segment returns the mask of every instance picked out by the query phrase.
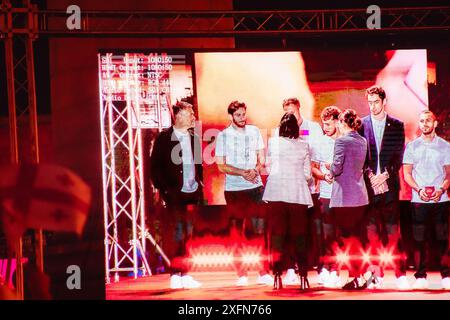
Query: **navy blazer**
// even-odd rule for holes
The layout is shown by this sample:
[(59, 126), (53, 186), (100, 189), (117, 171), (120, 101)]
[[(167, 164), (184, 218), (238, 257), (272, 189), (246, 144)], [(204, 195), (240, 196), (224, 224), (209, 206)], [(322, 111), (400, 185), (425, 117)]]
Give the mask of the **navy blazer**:
[[(167, 193), (177, 194), (181, 194), (181, 190), (183, 186), (183, 170), (181, 145), (174, 131), (173, 127), (164, 130), (156, 137), (150, 159), (151, 172), (150, 173), (151, 179), (155, 188), (159, 189), (164, 199)], [(200, 188), (203, 184), (202, 151), (199, 137), (189, 130), (191, 141), (192, 154), (194, 158), (195, 168), (195, 178)]]
[[(403, 155), (405, 144), (405, 134), (403, 122), (388, 115), (386, 117), (386, 124), (381, 144), (380, 157), (380, 168), (381, 172), (387, 171), (390, 177), (387, 181), (390, 196), (398, 200), (398, 195), (400, 187), (399, 171), (402, 165)], [(368, 150), (366, 160), (366, 164), (372, 171), (375, 175), (377, 170), (378, 155), (375, 137), (370, 114), (362, 119), (362, 125), (359, 132), (362, 136), (366, 138), (368, 145)], [(366, 171), (366, 182), (368, 186), (369, 196), (373, 196), (373, 191), (369, 184), (368, 171)]]

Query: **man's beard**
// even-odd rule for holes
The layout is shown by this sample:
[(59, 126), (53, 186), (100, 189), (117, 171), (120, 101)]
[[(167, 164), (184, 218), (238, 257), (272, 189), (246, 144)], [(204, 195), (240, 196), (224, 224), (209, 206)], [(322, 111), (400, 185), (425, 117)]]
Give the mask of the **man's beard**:
[(244, 120), (242, 125), (241, 123), (236, 121), (233, 119), (233, 123), (238, 127), (240, 128), (244, 128), (246, 124), (246, 120), (245, 122)]
[(429, 135), (433, 133), (433, 130), (430, 128), (425, 128), (421, 130), (422, 132), (422, 134), (427, 135)]

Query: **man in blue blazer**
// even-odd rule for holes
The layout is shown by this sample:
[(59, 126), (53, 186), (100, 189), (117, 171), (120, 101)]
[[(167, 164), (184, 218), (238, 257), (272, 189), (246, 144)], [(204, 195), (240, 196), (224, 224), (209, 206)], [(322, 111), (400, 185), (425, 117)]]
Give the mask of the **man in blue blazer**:
[[(374, 86), (366, 90), (366, 96), (370, 110), (370, 114), (362, 119), (362, 125), (359, 132), (368, 141), (368, 149), (366, 161), (367, 167), (365, 177), (370, 201), (367, 216), (367, 240), (372, 241), (378, 238), (384, 245), (394, 249), (399, 254), (401, 250), (399, 198), (400, 182), (399, 173), (402, 163), (405, 141), (404, 123), (388, 115), (386, 111), (386, 94), (382, 87)], [(406, 278), (406, 269), (403, 259), (395, 259), (396, 284), (399, 289), (408, 289), (409, 285)], [(382, 271), (376, 282), (368, 286), (375, 288), (382, 286)]]

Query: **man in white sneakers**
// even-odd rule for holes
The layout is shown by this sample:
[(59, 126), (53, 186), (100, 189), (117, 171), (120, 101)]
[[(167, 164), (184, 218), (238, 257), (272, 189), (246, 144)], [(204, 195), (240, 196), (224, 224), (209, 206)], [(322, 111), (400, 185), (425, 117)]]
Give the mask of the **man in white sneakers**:
[[(326, 260), (325, 258), (333, 255), (332, 245), (336, 238), (336, 230), (332, 218), (332, 208), (329, 207), (332, 189), (332, 181), (326, 180), (326, 176), (329, 172), (329, 166), (333, 161), (335, 140), (339, 137), (338, 121), (341, 110), (335, 106), (328, 106), (321, 111), (321, 118), (324, 134), (320, 142), (314, 146), (315, 151), (312, 160), (312, 172), (315, 178), (320, 181), (320, 216), (318, 220), (320, 224), (318, 227), (322, 235), (320, 251), (321, 259)], [(328, 288), (341, 288), (341, 283), (336, 267), (332, 264), (323, 263), (319, 274), (319, 283)]]
[(162, 218), (163, 236), (163, 248), (171, 261), (170, 272), (170, 289), (192, 289), (200, 287), (201, 283), (188, 274), (189, 267), (186, 244), (193, 232), (193, 215), (188, 208), (197, 206), (202, 203), (203, 193), (203, 175), (200, 138), (192, 130), (195, 125), (195, 117), (192, 104), (180, 100), (173, 107), (174, 125), (162, 131), (155, 140), (150, 160), (151, 170), (151, 178), (154, 186), (158, 189), (167, 209)]
[(441, 269), (442, 285), (444, 289), (450, 290), (450, 272), (448, 252), (448, 234), (449, 198), (447, 192), (450, 185), (450, 143), (436, 135), (435, 130), (438, 123), (434, 114), (427, 110), (420, 113), (419, 124), (421, 135), (407, 144), (403, 159), (405, 180), (412, 189), (412, 200), (413, 210), (412, 214), (413, 234), (415, 245), (416, 271), (414, 275), (416, 279), (412, 289), (428, 289), (428, 283), (426, 270), (428, 258), (427, 242), (430, 243), (429, 238), (433, 228), (437, 240), (439, 244), (439, 252), (441, 256)]
[[(236, 239), (238, 250), (242, 248), (242, 243), (245, 239), (245, 229), (250, 229), (251, 219), (255, 217), (261, 217), (263, 188), (260, 172), (265, 163), (264, 142), (259, 129), (253, 125), (247, 125), (246, 108), (245, 102), (233, 101), (228, 105), (228, 113), (231, 122), (229, 126), (219, 133), (216, 140), (215, 156), (219, 171), (226, 174), (224, 194), (231, 223), (230, 235)], [(237, 286), (248, 286), (247, 266), (240, 261), (240, 257), (236, 257), (235, 266), (238, 276)], [(261, 284), (272, 285), (274, 280), (268, 272), (268, 259), (263, 259), (260, 273), (256, 283)]]

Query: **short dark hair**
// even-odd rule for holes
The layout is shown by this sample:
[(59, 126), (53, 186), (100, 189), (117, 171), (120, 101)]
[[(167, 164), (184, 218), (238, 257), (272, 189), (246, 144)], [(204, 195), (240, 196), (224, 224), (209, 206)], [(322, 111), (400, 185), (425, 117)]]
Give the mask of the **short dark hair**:
[(424, 114), (431, 114), (435, 122), (436, 120), (437, 122), (437, 118), (435, 114), (431, 111), (427, 109), (426, 109), (422, 111), (421, 111), (419, 115), (419, 117)]
[(282, 105), (282, 107), (286, 107), (284, 106), (291, 104), (297, 105), (300, 109), (300, 100), (299, 102), (298, 98), (294, 97), (289, 97), (291, 98), (284, 99)]
[(175, 105), (172, 107), (173, 113), (173, 117), (175, 118), (178, 113), (182, 110), (188, 109), (189, 108), (193, 108), (193, 105), (185, 101), (177, 101)]
[(334, 106), (329, 106), (325, 108), (324, 108), (321, 113), (320, 116), (322, 120), (330, 120), (328, 119), (338, 120), (340, 115), (341, 111), (338, 107)]
[(375, 94), (379, 95), (382, 101), (386, 98), (386, 94), (384, 90), (381, 86), (373, 86), (367, 89), (366, 90), (366, 97), (369, 95)]
[(340, 114), (339, 119), (340, 120), (346, 123), (350, 128), (354, 130), (358, 130), (361, 126), (362, 123), (355, 110), (351, 109), (346, 109)]
[(284, 114), (280, 121), (279, 136), (284, 137), (286, 137), (292, 139), (297, 139), (299, 136), (299, 127), (297, 119), (294, 114), (290, 113), (285, 113), (287, 114)]
[(244, 102), (240, 102), (236, 100), (231, 102), (228, 107), (228, 114), (233, 115), (238, 109), (243, 108), (246, 110), (246, 106)]

